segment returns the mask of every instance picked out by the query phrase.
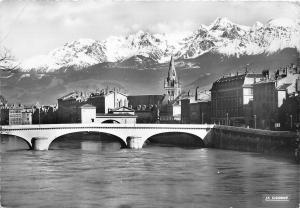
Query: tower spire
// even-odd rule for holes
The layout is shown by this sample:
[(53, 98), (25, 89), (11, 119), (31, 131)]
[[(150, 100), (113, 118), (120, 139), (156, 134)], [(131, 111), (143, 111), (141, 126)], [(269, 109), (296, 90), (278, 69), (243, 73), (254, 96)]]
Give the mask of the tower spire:
[(168, 76), (168, 81), (175, 80), (173, 81), (177, 80), (177, 76), (175, 68), (174, 59), (172, 55), (171, 58), (169, 65)]
[(171, 58), (169, 65), (168, 74), (167, 80), (166, 78), (165, 82), (165, 86), (164, 87), (167, 92), (167, 93), (169, 96), (169, 101), (173, 101), (178, 97), (181, 92), (181, 88), (178, 80), (175, 68), (174, 59), (172, 55)]

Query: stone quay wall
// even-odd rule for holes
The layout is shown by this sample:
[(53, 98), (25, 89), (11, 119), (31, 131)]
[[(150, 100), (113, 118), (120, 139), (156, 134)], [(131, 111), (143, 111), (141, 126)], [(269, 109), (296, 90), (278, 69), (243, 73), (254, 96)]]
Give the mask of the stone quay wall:
[(291, 157), (295, 156), (296, 143), (296, 139), (297, 135), (293, 132), (281, 131), (274, 131), (254, 129), (228, 126), (217, 125), (211, 130), (211, 134), (207, 137), (206, 147), (224, 149), (228, 149), (233, 150), (255, 152), (260, 153), (273, 154)]

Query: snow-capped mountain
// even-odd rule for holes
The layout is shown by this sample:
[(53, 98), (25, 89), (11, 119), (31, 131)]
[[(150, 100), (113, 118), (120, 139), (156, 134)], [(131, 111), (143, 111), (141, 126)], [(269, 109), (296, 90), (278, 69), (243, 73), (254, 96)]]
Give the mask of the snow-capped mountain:
[(203, 25), (189, 37), (185, 39), (185, 44), (178, 53), (177, 56), (185, 58), (194, 58), (209, 51), (214, 51), (226, 55), (240, 55), (245, 54), (249, 55), (265, 53), (273, 53), (277, 51), (288, 47), (300, 49), (300, 26), (299, 21), (295, 21), (288, 19), (279, 19), (271, 20), (264, 25), (257, 21), (252, 27), (244, 26), (233, 23), (225, 18), (217, 18), (211, 25), (207, 26)]
[(264, 53), (270, 54), (285, 48), (296, 48), (300, 51), (300, 20), (280, 19), (269, 20), (265, 25), (257, 21), (252, 27), (236, 24), (225, 18), (217, 18), (210, 26), (202, 25), (195, 31), (190, 33), (181, 35), (175, 34), (152, 34), (148, 32), (141, 31), (127, 36), (112, 36), (102, 41), (87, 39), (81, 39), (67, 43), (63, 46), (52, 51), (49, 54), (37, 56), (24, 61), (21, 65), (22, 70), (26, 71), (35, 70), (46, 72), (54, 71), (63, 68), (73, 67), (78, 69), (100, 63), (109, 62), (123, 62), (135, 57), (134, 60), (143, 61), (137, 57), (144, 57), (153, 61), (153, 63), (164, 63), (168, 61), (171, 55), (182, 59), (195, 58), (205, 53), (210, 52), (222, 54), (227, 56), (252, 55)]

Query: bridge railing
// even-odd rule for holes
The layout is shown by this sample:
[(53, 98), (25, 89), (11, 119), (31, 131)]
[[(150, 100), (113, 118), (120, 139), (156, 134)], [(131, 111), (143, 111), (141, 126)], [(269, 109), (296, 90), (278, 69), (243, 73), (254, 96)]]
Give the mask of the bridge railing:
[(20, 125), (11, 125), (1, 126), (1, 131), (5, 130), (22, 129), (39, 129), (60, 128), (109, 128), (188, 128), (186, 129), (195, 128), (203, 128), (201, 129), (213, 128), (214, 124), (104, 124), (94, 123), (88, 124), (74, 123), (72, 124), (50, 124)]

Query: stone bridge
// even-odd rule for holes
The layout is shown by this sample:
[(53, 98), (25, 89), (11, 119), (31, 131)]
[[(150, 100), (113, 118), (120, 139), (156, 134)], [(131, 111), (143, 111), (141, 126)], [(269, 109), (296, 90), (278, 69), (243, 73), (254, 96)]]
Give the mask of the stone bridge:
[(90, 124), (53, 124), (31, 125), (18, 125), (2, 126), (0, 130), (1, 134), (12, 135), (19, 137), (25, 140), (32, 149), (39, 150), (47, 150), (55, 139), (61, 136), (72, 133), (81, 132), (98, 132), (113, 135), (119, 138), (128, 148), (137, 149), (142, 148), (142, 147), (146, 140), (153, 136), (164, 133), (184, 133), (196, 136), (205, 143), (207, 135), (214, 126), (215, 125), (201, 124), (202, 125), (196, 124), (102, 124), (92, 123)]

